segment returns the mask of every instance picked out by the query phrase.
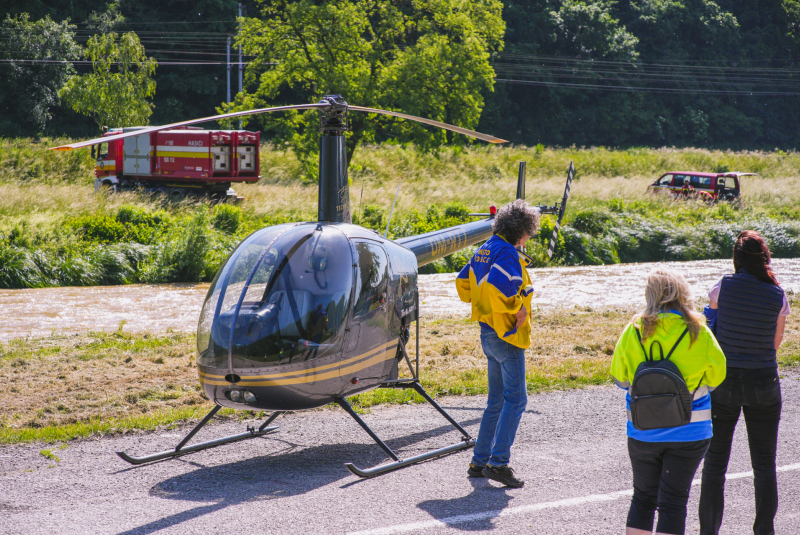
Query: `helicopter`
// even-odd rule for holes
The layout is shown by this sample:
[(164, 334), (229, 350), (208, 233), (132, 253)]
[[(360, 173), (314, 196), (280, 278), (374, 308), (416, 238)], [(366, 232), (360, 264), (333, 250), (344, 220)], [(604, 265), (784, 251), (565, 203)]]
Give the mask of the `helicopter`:
[[(68, 150), (178, 127), (233, 117), (292, 110), (316, 109), (320, 115), (319, 189), (318, 221), (275, 225), (257, 230), (236, 246), (213, 279), (201, 310), (197, 331), (197, 366), (200, 385), (215, 406), (174, 449), (139, 457), (118, 450), (119, 458), (136, 465), (167, 459), (275, 432), (280, 426), (271, 425), (280, 414), (338, 403), (393, 460), (367, 470), (345, 462), (345, 468), (358, 477), (371, 477), (475, 446), (475, 439), (424, 390), (419, 379), (419, 311), (418, 268), (491, 237), (495, 206), (488, 213), (470, 214), (480, 220), (419, 235), (392, 240), (370, 229), (352, 224), (345, 144), (349, 111), (388, 115), (427, 124), (492, 143), (505, 143), (502, 139), (437, 121), (386, 110), (349, 105), (340, 95), (327, 95), (317, 103), (248, 110), (142, 129), (56, 147), (52, 150)], [(355, 412), (346, 398), (377, 388), (411, 388), (430, 404), (462, 435), (460, 442), (401, 460)], [(188, 446), (189, 440), (223, 408), (274, 411), (259, 427), (248, 427), (246, 432)], [(552, 256), (575, 170), (571, 162), (563, 199), (552, 206), (536, 205), (541, 213), (559, 214), (547, 254)], [(525, 162), (520, 162), (516, 198), (525, 198)], [(402, 361), (408, 366), (408, 377), (400, 377), (399, 368)], [(414, 330), (414, 359), (409, 354), (412, 326)]]

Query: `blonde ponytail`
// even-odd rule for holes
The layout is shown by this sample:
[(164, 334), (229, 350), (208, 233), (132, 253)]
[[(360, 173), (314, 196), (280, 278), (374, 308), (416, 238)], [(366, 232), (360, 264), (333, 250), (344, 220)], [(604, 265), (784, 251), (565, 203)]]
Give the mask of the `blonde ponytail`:
[(671, 309), (680, 312), (690, 335), (691, 345), (695, 342), (702, 327), (705, 323), (705, 317), (696, 311), (695, 304), (689, 285), (681, 274), (665, 268), (654, 268), (648, 275), (645, 291), (646, 303), (645, 310), (633, 317), (634, 322), (640, 322), (642, 327), (642, 338), (646, 339), (654, 333), (659, 323), (659, 313), (667, 311)]

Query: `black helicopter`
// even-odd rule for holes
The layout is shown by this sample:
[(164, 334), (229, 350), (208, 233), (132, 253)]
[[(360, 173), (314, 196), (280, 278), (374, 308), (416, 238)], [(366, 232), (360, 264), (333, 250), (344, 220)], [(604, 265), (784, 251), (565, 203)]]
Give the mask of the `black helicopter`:
[[(493, 143), (504, 143), (501, 139), (440, 122), (390, 111), (348, 105), (340, 95), (325, 96), (319, 103), (248, 110), (143, 129), (53, 148), (67, 150), (214, 120), (279, 111), (317, 109), (320, 114), (319, 199), (318, 221), (271, 226), (254, 232), (236, 247), (214, 278), (201, 311), (197, 333), (197, 362), (200, 384), (215, 406), (174, 449), (140, 458), (117, 452), (122, 459), (136, 465), (179, 456), (228, 443), (265, 435), (279, 428), (270, 424), (283, 412), (308, 409), (336, 402), (355, 419), (394, 461), (369, 469), (361, 469), (348, 462), (344, 465), (356, 476), (369, 477), (474, 446), (475, 439), (426, 393), (419, 380), (419, 296), (417, 282), (418, 267), (490, 238), (495, 207), (487, 214), (470, 214), (484, 219), (433, 232), (392, 241), (372, 230), (352, 224), (345, 143), (349, 111), (389, 115), (427, 124)], [(449, 421), (463, 436), (460, 442), (402, 461), (367, 425), (347, 402), (348, 397), (377, 388), (412, 388)], [(188, 441), (222, 408), (276, 411), (258, 428), (248, 427), (247, 432), (189, 446)], [(570, 190), (574, 169), (571, 162), (563, 199), (553, 206), (537, 206), (542, 213), (559, 214), (548, 252), (551, 256)], [(521, 162), (516, 198), (525, 197), (525, 162)], [(413, 323), (415, 327), (415, 359), (410, 358), (408, 348)], [(399, 362), (408, 364), (410, 378), (400, 378)]]

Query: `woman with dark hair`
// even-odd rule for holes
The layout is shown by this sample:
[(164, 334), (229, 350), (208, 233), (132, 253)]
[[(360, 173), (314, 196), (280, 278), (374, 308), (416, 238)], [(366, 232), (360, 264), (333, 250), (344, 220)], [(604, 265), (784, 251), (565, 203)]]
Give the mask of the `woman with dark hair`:
[(770, 266), (770, 251), (763, 238), (755, 231), (742, 231), (734, 247), (733, 259), (735, 274), (724, 276), (709, 292), (710, 320), (716, 311), (715, 334), (727, 360), (727, 375), (725, 381), (711, 393), (713, 436), (704, 462), (699, 510), (701, 534), (718, 534), (722, 522), (724, 503), (724, 484), (734, 431), (741, 411), (744, 415), (754, 476), (756, 516), (753, 528), (756, 535), (774, 533), (773, 523), (778, 504), (776, 465), (777, 436), (782, 404), (776, 357), (777, 350), (782, 341), (786, 317), (790, 312), (787, 298)]

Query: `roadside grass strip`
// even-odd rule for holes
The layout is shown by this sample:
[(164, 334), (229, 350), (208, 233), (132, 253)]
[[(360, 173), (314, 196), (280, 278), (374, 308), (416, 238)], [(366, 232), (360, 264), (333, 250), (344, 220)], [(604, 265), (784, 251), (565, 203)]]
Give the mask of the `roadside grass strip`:
[[(73, 336), (53, 336), (35, 339), (16, 339), (0, 345), (0, 444), (42, 441), (51, 443), (90, 436), (149, 430), (199, 420), (214, 406), (201, 390), (197, 379), (195, 335), (184, 333), (162, 333), (90, 332)], [(567, 308), (533, 314), (531, 349), (526, 351), (527, 389), (530, 394), (612, 384), (609, 368), (617, 338), (635, 311), (631, 308), (617, 309)], [(423, 386), (433, 396), (487, 394), (486, 358), (481, 348), (478, 325), (460, 317), (423, 319), (420, 341), (420, 376)], [(356, 411), (365, 413), (378, 404), (423, 403), (423, 398), (409, 389), (377, 389), (349, 398)], [(800, 314), (788, 316), (784, 343), (777, 359), (782, 367), (800, 366)], [(218, 413), (221, 418), (263, 418), (264, 412), (225, 410)], [(401, 378), (410, 375), (401, 362)], [(792, 298), (792, 305), (796, 310), (798, 303)]]
[[(549, 509), (556, 509), (617, 500), (621, 498), (630, 497), (633, 493), (632, 489), (628, 489), (604, 494), (597, 494), (508, 508), (454, 516), (431, 520), (384, 527), (348, 533), (348, 535), (388, 535), (407, 532), (422, 533), (432, 529), (442, 528), (503, 517), (516, 516)], [(753, 477), (753, 471), (725, 475), (727, 480), (733, 480)], [(800, 470), (800, 463), (797, 463), (776, 468), (778, 473)], [(701, 479), (694, 479), (691, 486), (696, 486), (701, 483)]]

